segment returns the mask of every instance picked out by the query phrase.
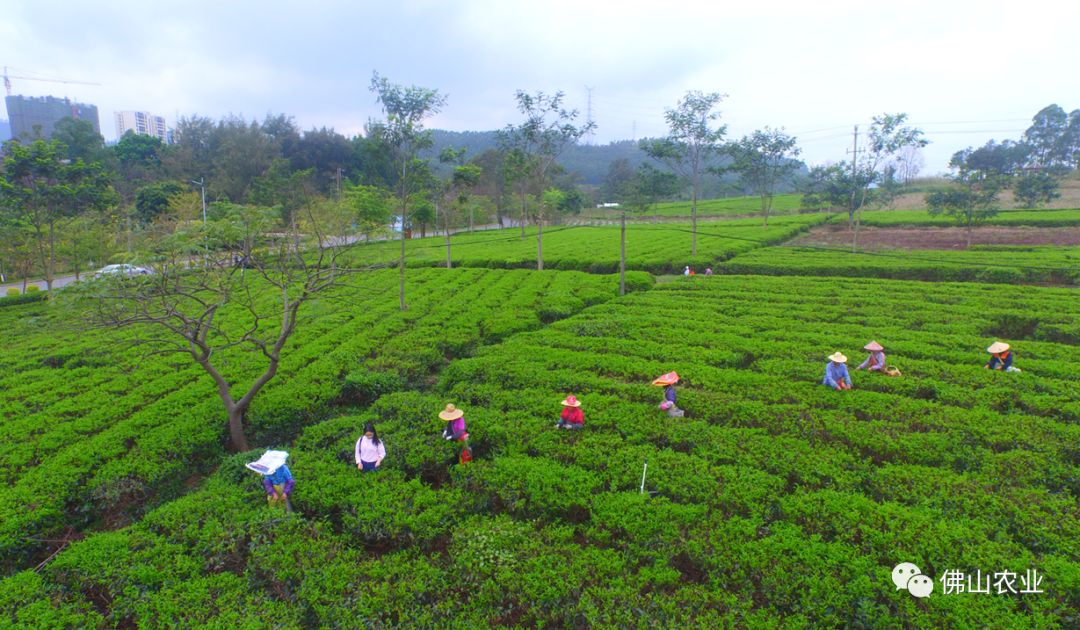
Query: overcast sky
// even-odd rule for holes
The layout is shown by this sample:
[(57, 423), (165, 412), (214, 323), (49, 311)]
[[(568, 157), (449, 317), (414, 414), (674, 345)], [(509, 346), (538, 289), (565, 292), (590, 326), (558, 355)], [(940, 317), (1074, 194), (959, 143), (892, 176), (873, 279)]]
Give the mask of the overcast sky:
[(953, 151), (992, 139), (1018, 138), (1038, 110), (1054, 102), (1069, 111), (1080, 108), (1080, 81), (1075, 80), (1075, 65), (1080, 59), (1080, 3), (1060, 1), (910, 1), (885, 4), (851, 0), (726, 2), (446, 0), (336, 1), (107, 1), (5, 0), (0, 11), (0, 62), (14, 76), (50, 77), (100, 83), (92, 86), (12, 79), (13, 94), (66, 96), (98, 106), (104, 137), (115, 139), (114, 110), (142, 110), (165, 116), (171, 126), (180, 115), (265, 117), (267, 113), (292, 115), (301, 128), (328, 126), (353, 136), (380, 111), (368, 87), (374, 70), (396, 83), (434, 88), (448, 96), (448, 105), (428, 126), (460, 131), (497, 129), (519, 120), (513, 97), (515, 90), (563, 91), (585, 119), (590, 86), (596, 143), (664, 134), (664, 114), (688, 89), (728, 94), (721, 107), (730, 138), (767, 126), (784, 128), (798, 137), (805, 161), (811, 165), (844, 160), (855, 123), (865, 128), (874, 114), (906, 112), (932, 142), (924, 151), (927, 172), (943, 172)]

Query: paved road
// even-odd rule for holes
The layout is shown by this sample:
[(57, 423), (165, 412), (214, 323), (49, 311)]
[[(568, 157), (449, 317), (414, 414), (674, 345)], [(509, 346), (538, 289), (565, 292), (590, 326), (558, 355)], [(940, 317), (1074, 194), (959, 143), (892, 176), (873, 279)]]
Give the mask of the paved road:
[[(53, 287), (60, 288), (76, 281), (74, 274), (67, 276), (62, 276), (54, 278)], [(8, 287), (14, 287), (22, 290), (23, 283), (21, 282), (9, 283), (0, 285), (0, 296), (6, 295)], [(42, 291), (46, 290), (46, 282), (42, 279), (34, 281), (28, 281), (26, 285), (37, 285)], [(85, 279), (89, 274), (80, 274), (80, 278)]]

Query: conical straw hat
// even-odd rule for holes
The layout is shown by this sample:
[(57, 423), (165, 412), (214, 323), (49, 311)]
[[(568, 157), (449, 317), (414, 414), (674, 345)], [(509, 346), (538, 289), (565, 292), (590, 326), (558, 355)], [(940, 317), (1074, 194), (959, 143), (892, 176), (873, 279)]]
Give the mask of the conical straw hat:
[(653, 385), (662, 386), (671, 385), (679, 381), (680, 379), (677, 373), (673, 371), (665, 374), (659, 377), (652, 382)]
[(448, 404), (445, 409), (445, 410), (439, 413), (439, 418), (446, 421), (455, 420), (462, 417), (464, 414), (463, 410), (458, 409), (452, 404)]

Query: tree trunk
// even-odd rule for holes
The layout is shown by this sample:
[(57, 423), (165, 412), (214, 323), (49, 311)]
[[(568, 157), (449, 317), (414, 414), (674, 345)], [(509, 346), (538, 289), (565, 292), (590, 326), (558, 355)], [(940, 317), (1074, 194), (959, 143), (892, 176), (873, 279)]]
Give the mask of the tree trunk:
[(521, 200), (521, 239), (525, 239), (526, 211), (525, 189), (523, 184), (520, 192)]
[(450, 231), (450, 212), (444, 212), (445, 233), (446, 255), (446, 268), (451, 270), (452, 266)]
[(403, 159), (402, 163), (401, 184), (401, 243), (399, 263), (399, 294), (400, 310), (405, 311), (407, 308), (405, 297), (405, 243), (407, 212), (407, 189), (406, 184), (407, 160)]
[(852, 247), (852, 253), (855, 253), (857, 250), (857, 242), (861, 221), (861, 211), (856, 211), (855, 217), (855, 221), (853, 234)]
[(973, 224), (969, 223), (967, 227), (966, 234), (966, 249), (970, 249), (972, 241), (973, 229)]
[(243, 422), (246, 409), (238, 405), (231, 405), (228, 409), (228, 425), (231, 445), (236, 452), (246, 452), (249, 448), (243, 426)]
[(405, 234), (404, 213), (402, 218), (401, 241), (399, 264), (399, 294), (400, 310), (405, 311), (407, 307), (405, 299)]
[(625, 295), (625, 260), (626, 256), (625, 239), (626, 224), (625, 223), (626, 216), (625, 211), (621, 213), (620, 246), (619, 286), (619, 295), (621, 296)]
[(537, 243), (538, 247), (537, 270), (543, 271), (542, 237), (543, 217), (542, 213), (538, 215), (538, 228)]
[(49, 227), (49, 253), (47, 263), (44, 270), (45, 274), (45, 278), (47, 286), (47, 290), (51, 291), (53, 284), (54, 278), (55, 244), (55, 239), (54, 224), (50, 222)]
[(697, 247), (696, 243), (697, 237), (697, 204), (699, 193), (699, 182), (696, 174), (692, 187), (693, 190), (692, 195), (692, 249), (691, 256), (697, 256)]

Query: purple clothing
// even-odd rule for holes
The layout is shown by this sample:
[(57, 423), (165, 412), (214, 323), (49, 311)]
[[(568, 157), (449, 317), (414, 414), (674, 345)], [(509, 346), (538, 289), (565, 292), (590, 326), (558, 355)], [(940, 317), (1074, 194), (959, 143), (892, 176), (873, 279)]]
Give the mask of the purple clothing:
[(295, 483), (290, 471), (286, 465), (283, 465), (269, 475), (264, 475), (262, 482), (267, 495), (273, 495), (275, 492), (274, 485), (283, 485), (283, 494), (287, 495), (291, 494)]
[(668, 385), (665, 389), (664, 395), (664, 399), (670, 402), (674, 405), (676, 402), (676, 393), (674, 385)]
[(874, 351), (876, 352), (871, 352), (867, 359), (859, 365), (857, 369), (869, 369), (869, 371), (882, 371), (885, 367), (885, 354), (881, 351)]
[(846, 365), (847, 364), (830, 361), (827, 365), (825, 375), (822, 384), (835, 388), (839, 387), (840, 381), (844, 381), (849, 385), (853, 385)]
[(357, 466), (365, 462), (377, 463), (386, 457), (386, 453), (383, 441), (381, 440), (376, 444), (369, 438), (365, 435), (360, 438), (356, 444), (355, 451), (355, 459)]
[(443, 434), (445, 438), (455, 440), (459, 440), (466, 431), (466, 424), (464, 418), (462, 417), (448, 422)]

